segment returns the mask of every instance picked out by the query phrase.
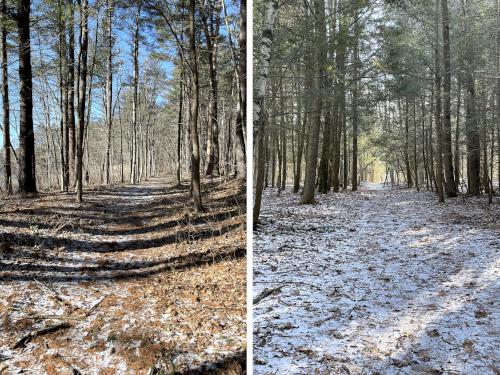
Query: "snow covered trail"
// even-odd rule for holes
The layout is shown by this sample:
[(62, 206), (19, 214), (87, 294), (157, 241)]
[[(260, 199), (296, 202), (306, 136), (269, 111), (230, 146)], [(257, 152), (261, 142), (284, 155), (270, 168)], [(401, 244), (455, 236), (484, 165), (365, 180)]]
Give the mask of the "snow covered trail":
[(278, 199), (275, 190), (267, 189), (263, 203), (262, 222), (254, 234), (254, 295), (260, 295), (266, 289), (273, 292), (254, 307), (254, 368), (256, 374), (428, 374), (498, 375), (500, 371), (500, 198), (489, 208), (486, 199), (456, 198), (439, 206), (433, 193), (404, 189), (383, 189), (369, 185), (357, 192), (343, 192), (317, 196), (318, 204), (311, 206), (299, 205), (299, 195), (283, 192)]
[[(34, 199), (11, 197), (0, 202), (0, 374), (15, 374), (19, 371), (28, 374), (145, 374), (151, 369), (184, 371), (228, 364), (236, 366), (234, 359), (242, 355), (245, 345), (246, 282), (245, 267), (245, 189), (241, 181), (219, 179), (204, 183), (204, 202), (207, 210), (199, 215), (193, 212), (188, 183), (178, 187), (166, 179), (158, 179), (139, 185), (121, 185), (85, 191), (83, 204), (75, 203), (74, 195), (59, 193), (42, 194)], [(70, 327), (33, 338), (18, 348), (13, 347), (25, 335), (62, 323), (68, 323)]]

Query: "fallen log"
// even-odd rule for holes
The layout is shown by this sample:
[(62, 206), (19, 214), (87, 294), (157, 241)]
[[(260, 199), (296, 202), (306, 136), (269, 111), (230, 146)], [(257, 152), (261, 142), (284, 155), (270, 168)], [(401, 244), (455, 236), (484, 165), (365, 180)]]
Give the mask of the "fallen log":
[(58, 330), (70, 328), (72, 326), (67, 322), (64, 322), (53, 325), (47, 326), (39, 330), (30, 332), (19, 339), (10, 349), (17, 349), (25, 347), (26, 344), (34, 338), (50, 333), (58, 331)]

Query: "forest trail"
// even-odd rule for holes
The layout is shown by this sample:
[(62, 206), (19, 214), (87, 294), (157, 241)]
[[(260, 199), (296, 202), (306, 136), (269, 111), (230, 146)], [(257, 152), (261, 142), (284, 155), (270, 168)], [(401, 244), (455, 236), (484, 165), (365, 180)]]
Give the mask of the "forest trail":
[(440, 206), (434, 193), (403, 189), (383, 188), (379, 185), (364, 185), (359, 192), (342, 192), (317, 196), (318, 204), (313, 206), (299, 205), (299, 195), (285, 192), (277, 199), (275, 189), (266, 189), (260, 225), (254, 235), (254, 268), (255, 296), (266, 290), (273, 292), (256, 304), (254, 315), (254, 350), (256, 374), (425, 374), (498, 375), (500, 371), (498, 351), (500, 344), (500, 245), (499, 198), (488, 208), (487, 198), (455, 198)]
[[(188, 184), (177, 187), (169, 180), (158, 179), (139, 185), (120, 185), (86, 191), (83, 205), (76, 204), (74, 196), (62, 193), (44, 194), (34, 199), (7, 198), (0, 203), (0, 284), (0, 374), (16, 373), (20, 369), (29, 374), (142, 374), (154, 368), (185, 373), (215, 367), (238, 368), (245, 348), (246, 327), (245, 218), (245, 188), (241, 181), (216, 179), (203, 185), (206, 212), (194, 215)], [(60, 327), (54, 332), (27, 339), (25, 343), (20, 339), (48, 327)]]

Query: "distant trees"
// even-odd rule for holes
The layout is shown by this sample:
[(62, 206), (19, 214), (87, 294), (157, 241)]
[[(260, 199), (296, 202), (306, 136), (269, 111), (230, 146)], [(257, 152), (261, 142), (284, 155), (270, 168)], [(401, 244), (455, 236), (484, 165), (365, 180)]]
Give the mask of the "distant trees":
[[(500, 47), (498, 27), (500, 15), (492, 16), (492, 1), (484, 0), (472, 4), (465, 0), (431, 0), (422, 2), (386, 1), (381, 8), (367, 1), (322, 0), (314, 3), (290, 2), (281, 4), (275, 28), (268, 32), (269, 7), (273, 2), (257, 1), (255, 27), (262, 40), (256, 41), (254, 109), (254, 128), (256, 132), (255, 177), (256, 198), (255, 207), (259, 207), (262, 188), (267, 186), (276, 187), (279, 193), (289, 182), (292, 192), (302, 192), (301, 203), (313, 203), (316, 191), (323, 193), (345, 189), (356, 190), (360, 181), (374, 180), (437, 191), (440, 202), (461, 192), (476, 195), (491, 191), (494, 165), (499, 163), (497, 118), (492, 97), (497, 88), (488, 77), (497, 76), (498, 55), (490, 52)], [(321, 15), (324, 10), (326, 32), (319, 32)], [(274, 36), (271, 56), (267, 43), (269, 35)], [(253, 218), (257, 223), (259, 210), (255, 209)], [(498, 45), (491, 49), (493, 39)]]
[[(84, 186), (94, 184), (109, 184), (118, 181), (136, 183), (154, 176), (172, 175), (179, 183), (189, 175), (196, 211), (202, 211), (201, 171), (208, 171), (207, 175), (245, 176), (245, 65), (246, 35), (243, 29), (238, 39), (239, 14), (245, 14), (245, 7), (226, 9), (222, 0), (208, 2), (136, 0), (121, 2), (108, 0), (104, 3), (68, 0), (55, 1), (35, 0), (35, 14), (30, 14), (30, 4), (20, 0), (18, 9), (13, 10), (4, 2), (0, 4), (2, 19), (2, 79), (3, 113), (2, 126), (4, 143), (0, 175), (3, 190), (36, 191), (37, 183), (43, 190), (57, 188), (69, 192), (76, 188), (77, 200), (82, 202)], [(21, 110), (13, 123), (8, 93), (10, 59), (7, 39), (10, 25), (14, 22), (18, 25), (20, 93)], [(12, 154), (19, 162), (19, 168), (11, 168)], [(19, 137), (11, 135), (19, 120)], [(20, 147), (18, 153), (10, 144), (11, 140)], [(30, 39), (30, 25), (35, 37)], [(36, 71), (35, 78), (31, 77), (31, 69)], [(30, 52), (36, 57), (31, 62)], [(43, 167), (38, 174), (36, 166)]]

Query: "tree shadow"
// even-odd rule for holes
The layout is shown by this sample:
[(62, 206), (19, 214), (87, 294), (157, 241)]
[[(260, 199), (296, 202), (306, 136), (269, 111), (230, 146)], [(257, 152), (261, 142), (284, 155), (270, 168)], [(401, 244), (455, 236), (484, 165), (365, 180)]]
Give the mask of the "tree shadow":
[(240, 258), (246, 256), (246, 249), (235, 247), (227, 247), (214, 252), (210, 250), (203, 252), (195, 252), (183, 255), (162, 258), (151, 261), (121, 261), (109, 260), (102, 264), (94, 266), (68, 266), (12, 263), (8, 264), (0, 264), (0, 282), (11, 281), (31, 281), (36, 280), (54, 283), (61, 283), (87, 281), (112, 280), (116, 281), (146, 278), (167, 271), (188, 269), (232, 259)]
[[(241, 352), (235, 353), (226, 356), (217, 361), (204, 363), (196, 369), (192, 369), (180, 372), (175, 372), (176, 375), (242, 375), (246, 374), (246, 350)], [(156, 372), (157, 375), (161, 374), (161, 372)]]
[[(157, 186), (140, 185), (136, 186), (113, 186), (109, 190), (87, 192), (87, 204), (76, 208), (73, 202), (62, 201), (59, 205), (54, 201), (43, 201), (37, 206), (3, 211), (9, 214), (0, 218), (0, 244), (5, 244), (11, 251), (4, 251), (0, 247), (0, 280), (30, 281), (34, 278), (55, 282), (87, 280), (118, 280), (147, 277), (171, 269), (187, 268), (245, 255), (245, 250), (238, 245), (226, 246), (235, 242), (227, 240), (233, 234), (239, 236), (244, 225), (244, 206), (233, 203), (233, 197), (207, 200), (207, 211), (196, 215), (190, 212), (189, 186), (184, 185), (168, 188)], [(127, 197), (130, 193), (152, 198), (144, 202), (139, 198), (131, 207), (126, 201), (102, 200), (102, 195), (122, 194)], [(154, 260), (148, 259), (147, 253), (141, 252), (138, 258), (133, 251), (164, 249), (166, 254), (159, 256), (153, 254)], [(188, 254), (165, 256), (173, 251), (168, 245), (180, 246), (188, 250)], [(204, 190), (209, 188), (225, 193), (226, 187), (213, 183), (204, 184)], [(128, 262), (119, 253), (130, 252), (131, 258)], [(243, 196), (238, 196), (234, 202), (244, 200)], [(160, 218), (153, 224), (148, 223), (154, 218)], [(178, 193), (184, 194), (178, 197), (171, 196)], [(211, 240), (206, 245), (202, 242), (206, 240)]]

